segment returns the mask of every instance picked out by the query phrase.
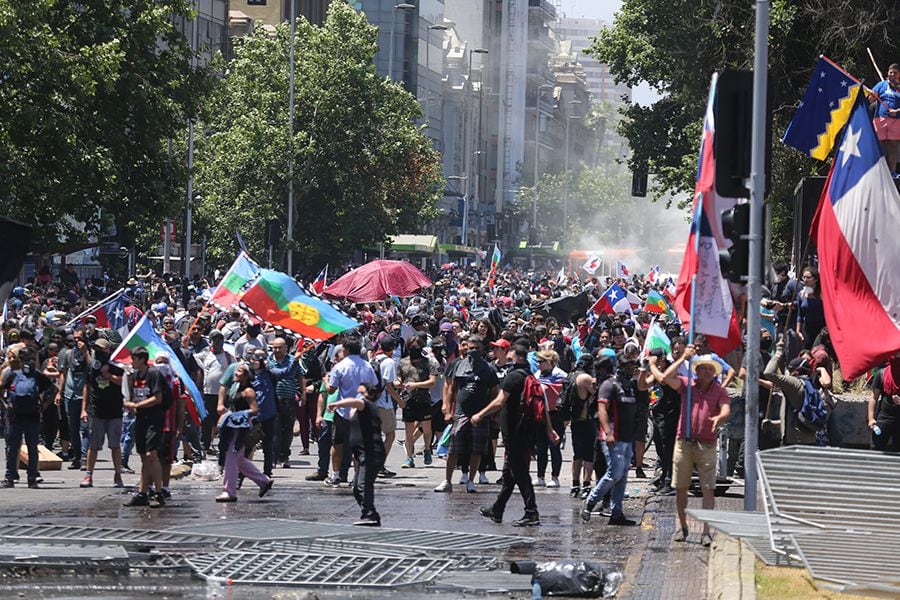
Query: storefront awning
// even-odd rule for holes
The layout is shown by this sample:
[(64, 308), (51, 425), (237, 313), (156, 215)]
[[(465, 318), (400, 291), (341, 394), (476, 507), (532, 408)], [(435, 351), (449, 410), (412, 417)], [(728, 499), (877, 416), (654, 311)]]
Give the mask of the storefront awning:
[(432, 235), (400, 234), (390, 238), (390, 250), (394, 252), (400, 252), (430, 254), (436, 253), (438, 249), (437, 237)]

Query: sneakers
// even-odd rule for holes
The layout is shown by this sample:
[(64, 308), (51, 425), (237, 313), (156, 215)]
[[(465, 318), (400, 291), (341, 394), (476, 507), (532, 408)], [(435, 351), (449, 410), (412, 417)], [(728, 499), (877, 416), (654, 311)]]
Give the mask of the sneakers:
[(635, 472), (635, 477), (639, 479), (645, 479), (646, 475), (642, 467), (638, 466), (640, 467), (636, 467)]
[(453, 491), (452, 485), (449, 481), (445, 480), (440, 484), (433, 489), (436, 492), (448, 493)]
[(122, 488), (124, 487), (124, 483), (121, 474), (117, 473), (114, 476), (114, 480), (113, 484), (115, 488)]
[(594, 507), (586, 499), (583, 503), (580, 513), (581, 520), (586, 523), (590, 521), (592, 511)]
[(162, 493), (152, 494), (149, 498), (148, 505), (151, 508), (160, 508), (165, 506), (165, 499)]
[(589, 486), (585, 486), (581, 488), (580, 497), (582, 499), (586, 499), (589, 495), (593, 487)]
[(469, 481), (469, 477), (467, 473), (463, 473), (459, 481), (460, 484), (467, 484)]
[(408, 457), (400, 467), (404, 469), (415, 468), (415, 465), (414, 460), (412, 457)]
[(143, 493), (138, 493), (133, 495), (129, 501), (123, 504), (123, 506), (130, 507), (148, 506), (151, 503), (147, 495)]
[(232, 503), (237, 501), (237, 497), (229, 495), (227, 492), (223, 492), (223, 493), (216, 497), (215, 500), (218, 503)]
[(74, 461), (69, 465), (68, 470), (79, 470), (81, 469), (81, 465), (80, 461), (75, 460), (77, 461)]
[(483, 473), (479, 473), (479, 477), (478, 484), (481, 485), (485, 485), (490, 483), (489, 479), (488, 478), (485, 473), (481, 472)]
[(260, 498), (264, 497), (272, 488), (274, 484), (274, 480), (270, 477), (265, 485), (260, 486), (259, 495)]
[(622, 514), (618, 514), (610, 517), (608, 524), (616, 526), (633, 526), (638, 525), (636, 521), (627, 518)]
[(38, 481), (36, 480), (29, 480), (27, 484), (27, 487), (31, 489), (39, 489)]
[(604, 499), (601, 503), (600, 509), (599, 509), (598, 513), (603, 516), (611, 516), (610, 503), (609, 499)]
[(90, 475), (85, 475), (80, 485), (81, 488), (89, 488), (93, 487), (92, 476)]
[(396, 473), (387, 469), (388, 468), (382, 468), (377, 474), (378, 477), (383, 478), (391, 478), (396, 476)]
[(324, 481), (327, 479), (327, 475), (323, 473), (317, 472), (312, 474), (305, 477), (305, 481)]
[(532, 481), (532, 485), (535, 487), (544, 487), (546, 486), (545, 479), (542, 477), (535, 477)]
[(358, 520), (353, 523), (353, 526), (357, 526), (378, 527), (381, 525), (380, 517), (376, 514), (376, 515), (363, 516)]
[(570, 489), (569, 496), (572, 498), (579, 498), (581, 493), (581, 489), (580, 485), (572, 485), (574, 486)]
[(469, 480), (466, 484), (466, 492), (469, 493), (477, 493), (477, 490), (474, 482)]
[(305, 456), (309, 456), (310, 454), (310, 452), (308, 448), (303, 448), (299, 453), (299, 455)]
[(558, 478), (557, 477), (553, 477), (550, 482), (546, 482), (546, 488), (550, 488), (555, 489), (560, 487), (560, 483)]
[(502, 523), (502, 517), (496, 515), (491, 508), (486, 507), (482, 507), (478, 509), (480, 515), (489, 519), (495, 523), (499, 524)]
[(432, 452), (429, 450), (425, 450), (424, 454), (423, 455), (423, 461), (426, 466), (431, 465), (433, 461)]
[(0, 488), (14, 488), (15, 486), (14, 482), (13, 481), (8, 479), (4, 479), (0, 484)]
[(123, 465), (120, 471), (124, 474), (135, 474), (135, 471), (132, 469), (127, 465)]
[(291, 465), (289, 461), (284, 461), (281, 468), (288, 469), (292, 468)]
[(340, 479), (336, 477), (328, 477), (324, 479), (324, 485), (330, 487), (339, 487), (341, 483)]
[(516, 520), (511, 523), (513, 527), (533, 527), (541, 525), (538, 515), (525, 515), (520, 519)]

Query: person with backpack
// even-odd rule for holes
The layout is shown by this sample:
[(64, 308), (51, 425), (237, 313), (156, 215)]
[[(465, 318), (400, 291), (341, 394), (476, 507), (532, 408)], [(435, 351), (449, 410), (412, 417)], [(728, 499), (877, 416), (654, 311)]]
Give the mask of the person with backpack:
[(782, 334), (777, 343), (776, 348), (760, 378), (771, 383), (782, 392), (784, 398), (780, 410), (780, 432), (782, 445), (815, 445), (819, 431), (826, 426), (827, 414), (821, 390), (810, 381), (811, 363), (809, 359), (800, 357), (794, 359), (788, 364), (786, 373), (781, 372), (785, 354), (785, 338)]
[(594, 358), (586, 352), (577, 361), (574, 370), (568, 377), (561, 401), (562, 416), (570, 421), (571, 439), (573, 455), (572, 462), (572, 485), (569, 496), (573, 498), (580, 498), (583, 481), (585, 488), (589, 489), (593, 464), (594, 441), (598, 436), (598, 426), (596, 402), (596, 384), (593, 376), (594, 368)]
[(436, 383), (438, 366), (436, 360), (424, 354), (424, 338), (416, 334), (407, 343), (408, 356), (402, 359), (396, 372), (399, 383), (400, 404), (403, 409), (403, 420), (405, 428), (405, 448), (407, 456), (402, 468), (414, 468), (414, 445), (416, 429), (421, 428), (424, 442), (423, 461), (426, 466), (432, 464), (432, 451), (433, 433), (431, 420), (432, 414), (431, 389)]
[[(560, 440), (564, 439), (567, 417), (564, 413), (560, 411), (559, 402), (564, 383), (568, 379), (568, 374), (558, 366), (559, 356), (555, 350), (542, 350), (537, 353), (538, 371), (534, 374), (541, 384), (545, 399), (547, 403), (552, 426)], [(541, 430), (537, 432), (535, 451), (537, 462), (537, 472), (533, 484), (538, 487), (556, 488), (560, 487), (559, 477), (562, 466), (562, 453), (559, 444), (551, 444), (549, 438)], [(545, 479), (549, 451), (551, 462), (551, 478), (548, 483)]]
[(13, 488), (18, 477), (19, 449), (24, 438), (28, 453), (27, 475), (29, 488), (38, 489), (39, 472), (38, 467), (39, 461), (38, 442), (40, 430), (41, 400), (42, 393), (53, 386), (53, 382), (45, 375), (34, 368), (35, 352), (28, 345), (19, 349), (14, 358), (11, 359), (0, 383), (0, 392), (6, 399), (6, 447), (7, 453), (6, 475), (0, 486), (4, 488)]
[[(384, 455), (381, 468), (376, 474), (383, 478), (395, 477), (396, 473), (389, 470), (385, 467), (387, 457), (394, 444), (397, 426), (396, 407), (405, 405), (396, 387), (397, 375), (397, 363), (394, 357), (394, 353), (397, 343), (393, 336), (386, 336), (381, 339), (379, 349), (371, 359), (370, 363), (376, 376), (377, 383), (374, 387), (377, 396), (375, 401), (382, 433), (384, 437)], [(411, 436), (407, 435), (407, 444), (411, 446)], [(404, 463), (404, 467), (411, 466)]]
[(531, 374), (527, 359), (529, 350), (524, 344), (514, 344), (511, 352), (515, 361), (513, 367), (504, 378), (496, 397), (486, 406), (471, 417), (473, 425), (477, 426), (505, 406), (506, 425), (505, 450), (501, 490), (492, 506), (480, 508), (479, 514), (501, 524), (506, 506), (516, 485), (523, 499), (525, 513), (522, 518), (511, 522), (515, 527), (531, 527), (540, 525), (540, 518), (529, 470), (531, 455), (535, 440), (540, 428), (544, 428), (551, 443), (559, 443), (559, 436), (553, 428), (548, 405), (544, 400), (539, 381)]

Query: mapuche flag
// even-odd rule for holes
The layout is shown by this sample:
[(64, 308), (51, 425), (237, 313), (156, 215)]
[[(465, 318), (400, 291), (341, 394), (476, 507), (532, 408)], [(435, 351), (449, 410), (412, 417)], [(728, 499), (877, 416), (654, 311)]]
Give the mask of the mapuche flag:
[[(900, 271), (897, 267), (897, 258), (900, 254), (900, 240), (897, 236), (897, 225), (900, 221), (900, 196), (881, 153), (879, 142), (864, 104), (858, 101), (849, 118), (841, 146), (835, 157), (811, 228), (819, 253), (819, 271), (826, 324), (846, 381), (854, 379), (900, 350)], [(878, 335), (867, 335), (861, 330), (862, 326)]]
[(349, 329), (357, 327), (361, 324), (350, 318), (326, 301), (308, 295), (293, 278), (283, 273), (267, 269), (260, 269), (258, 278), (243, 294), (240, 301), (240, 306), (261, 320), (281, 329), (293, 332), (311, 340), (325, 340)]
[(156, 357), (162, 354), (168, 355), (170, 367), (181, 381), (190, 394), (192, 401), (186, 405), (194, 423), (200, 423), (207, 415), (202, 394), (178, 357), (174, 355), (175, 351), (166, 343), (154, 329), (145, 315), (129, 333), (111, 356), (111, 361), (127, 365), (131, 365), (131, 352), (142, 346), (147, 349), (151, 364), (155, 361)]
[(228, 310), (239, 304), (242, 291), (246, 286), (257, 278), (259, 274), (259, 266), (242, 250), (226, 273), (210, 298), (209, 302), (223, 310)]
[(644, 308), (646, 312), (658, 314), (664, 314), (674, 318), (674, 316), (665, 299), (658, 291), (651, 289), (648, 294)]

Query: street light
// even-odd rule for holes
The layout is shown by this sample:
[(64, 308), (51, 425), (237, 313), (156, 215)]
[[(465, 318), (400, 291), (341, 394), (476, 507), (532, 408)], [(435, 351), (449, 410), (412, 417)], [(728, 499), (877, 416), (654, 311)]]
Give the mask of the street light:
[[(389, 76), (392, 81), (394, 80), (394, 52), (395, 40), (396, 18), (396, 12), (392, 12), (392, 20), (389, 44), (389, 67), (388, 65)], [(405, 3), (395, 4), (394, 7), (395, 11), (400, 10), (413, 10), (416, 8), (413, 4)]]
[[(570, 173), (569, 174), (570, 130), (569, 126), (572, 119), (582, 119), (584, 117), (573, 115), (569, 115), (566, 121), (565, 136), (564, 173), (565, 171), (563, 212), (563, 238), (564, 246), (567, 242), (568, 230), (567, 231), (568, 221), (568, 193)], [(580, 105), (582, 101), (574, 99), (568, 103), (572, 105)]]
[[(465, 210), (463, 217), (462, 244), (464, 246), (468, 245), (468, 202), (471, 195), (470, 186), (472, 171), (471, 157), (474, 156), (474, 151), (470, 149), (470, 134), (471, 124), (467, 123), (465, 131), (466, 137), (464, 145), (465, 158), (466, 162), (465, 166), (466, 174)], [(470, 110), (471, 108), (472, 70), (472, 62), (473, 54), (488, 54), (489, 50), (482, 48), (475, 48), (469, 51), (467, 76), (469, 85), (467, 92), (467, 98)]]
[(554, 89), (554, 85), (545, 84), (538, 87), (536, 100), (535, 131), (534, 168), (534, 187), (532, 205), (532, 233), (536, 232), (537, 228), (537, 201), (538, 189), (539, 167), (539, 134), (540, 112), (541, 90), (546, 89)]

